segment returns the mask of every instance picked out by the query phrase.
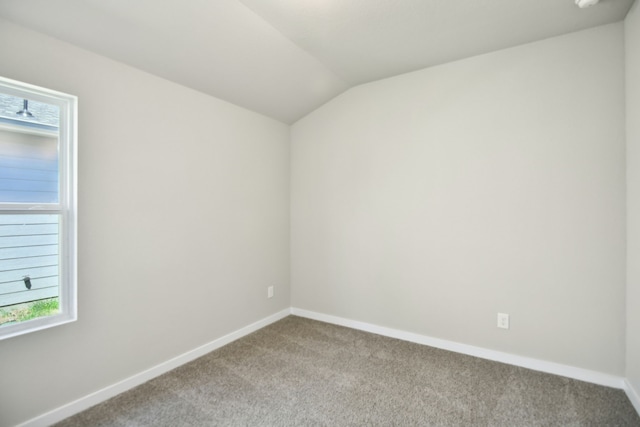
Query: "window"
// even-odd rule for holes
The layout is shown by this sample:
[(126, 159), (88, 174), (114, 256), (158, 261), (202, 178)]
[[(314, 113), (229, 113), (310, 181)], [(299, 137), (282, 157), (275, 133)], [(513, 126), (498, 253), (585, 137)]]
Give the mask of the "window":
[(76, 290), (76, 239), (77, 219), (76, 196), (76, 123), (77, 97), (0, 77), (0, 339), (6, 338), (74, 321), (77, 317)]

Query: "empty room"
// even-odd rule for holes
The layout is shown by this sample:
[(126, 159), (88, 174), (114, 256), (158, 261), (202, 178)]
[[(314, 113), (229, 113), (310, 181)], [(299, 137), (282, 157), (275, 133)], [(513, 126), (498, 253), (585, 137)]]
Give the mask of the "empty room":
[(633, 0), (0, 0), (0, 426), (348, 426), (371, 425), (490, 426), (640, 426), (640, 3)]

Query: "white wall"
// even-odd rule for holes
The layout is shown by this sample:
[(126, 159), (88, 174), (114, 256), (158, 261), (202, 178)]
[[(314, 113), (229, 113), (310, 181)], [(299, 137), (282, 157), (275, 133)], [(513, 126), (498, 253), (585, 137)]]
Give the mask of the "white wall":
[(640, 398), (640, 3), (636, 1), (627, 16), (625, 22), (626, 78), (627, 181), (627, 219), (628, 223), (627, 260), (627, 357), (626, 376)]
[[(292, 168), (289, 182), (288, 128), (280, 123), (0, 20), (0, 75), (74, 94), (80, 98), (80, 139), (79, 322), (0, 342), (0, 425), (12, 425), (79, 398), (292, 305), (296, 307), (618, 375), (624, 375), (625, 303), (625, 186), (623, 26), (615, 24), (460, 61), (354, 88), (293, 125)], [(638, 125), (628, 118), (629, 274), (627, 376), (640, 390), (638, 295), (640, 225), (634, 223), (640, 198)], [(636, 3), (626, 22), (628, 76), (637, 75), (638, 7)], [(627, 117), (638, 116), (637, 82), (628, 78)], [(292, 298), (289, 302), (288, 185), (291, 189)], [(494, 327), (498, 310), (512, 314), (512, 329), (505, 332)], [(276, 284), (276, 298), (265, 299), (266, 285)]]
[[(0, 426), (14, 425), (137, 373), (290, 306), (288, 280), (289, 203), (288, 198), (289, 128), (281, 123), (0, 20), (0, 75), (79, 96), (79, 320), (75, 323), (0, 342)], [(276, 297), (266, 300), (266, 286), (276, 285)]]
[[(618, 375), (624, 374), (625, 274), (625, 181), (623, 25), (618, 23), (476, 57), (356, 87), (292, 125), (291, 221), (292, 306), (444, 339)], [(511, 329), (507, 331), (496, 328), (496, 312), (511, 314)]]

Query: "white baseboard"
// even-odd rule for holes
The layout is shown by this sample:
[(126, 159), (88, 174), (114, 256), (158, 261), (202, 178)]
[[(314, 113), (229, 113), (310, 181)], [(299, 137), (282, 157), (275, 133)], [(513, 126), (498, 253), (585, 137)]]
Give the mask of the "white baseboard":
[[(294, 315), (373, 333), (380, 335), (416, 343), (464, 354), (548, 373), (615, 388), (628, 390), (624, 378), (599, 372), (512, 354), (502, 352), (417, 334), (367, 323), (319, 313), (293, 307), (290, 312)], [(635, 402), (634, 406), (638, 409)]]
[(60, 421), (143, 383), (193, 360), (277, 321), (291, 314), (291, 309), (286, 309), (256, 322), (199, 347), (171, 359), (119, 382), (104, 388), (25, 422), (16, 427), (45, 427)]
[(281, 311), (206, 344), (132, 376), (25, 422), (16, 427), (45, 427), (60, 421), (152, 379), (277, 321), (286, 317), (290, 314), (311, 319), (330, 323), (389, 337), (495, 361), (602, 385), (624, 390), (635, 408), (640, 414), (640, 395), (625, 378), (598, 372), (487, 349), (366, 323), (296, 308), (289, 308)]
[(629, 381), (628, 379), (625, 379), (625, 386), (624, 390), (625, 390), (627, 396), (638, 413), (639, 415), (640, 413), (640, 395), (639, 391), (635, 389)]

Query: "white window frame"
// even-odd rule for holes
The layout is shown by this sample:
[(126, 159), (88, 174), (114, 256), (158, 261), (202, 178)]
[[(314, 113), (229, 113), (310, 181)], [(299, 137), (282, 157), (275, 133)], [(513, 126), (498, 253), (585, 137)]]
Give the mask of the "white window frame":
[(0, 327), (0, 340), (68, 323), (77, 320), (77, 121), (77, 97), (67, 94), (17, 81), (0, 77), (0, 92), (22, 98), (58, 106), (60, 110), (59, 139), (58, 145), (59, 195), (58, 203), (0, 203), (0, 213), (16, 215), (23, 214), (59, 214), (59, 313)]

